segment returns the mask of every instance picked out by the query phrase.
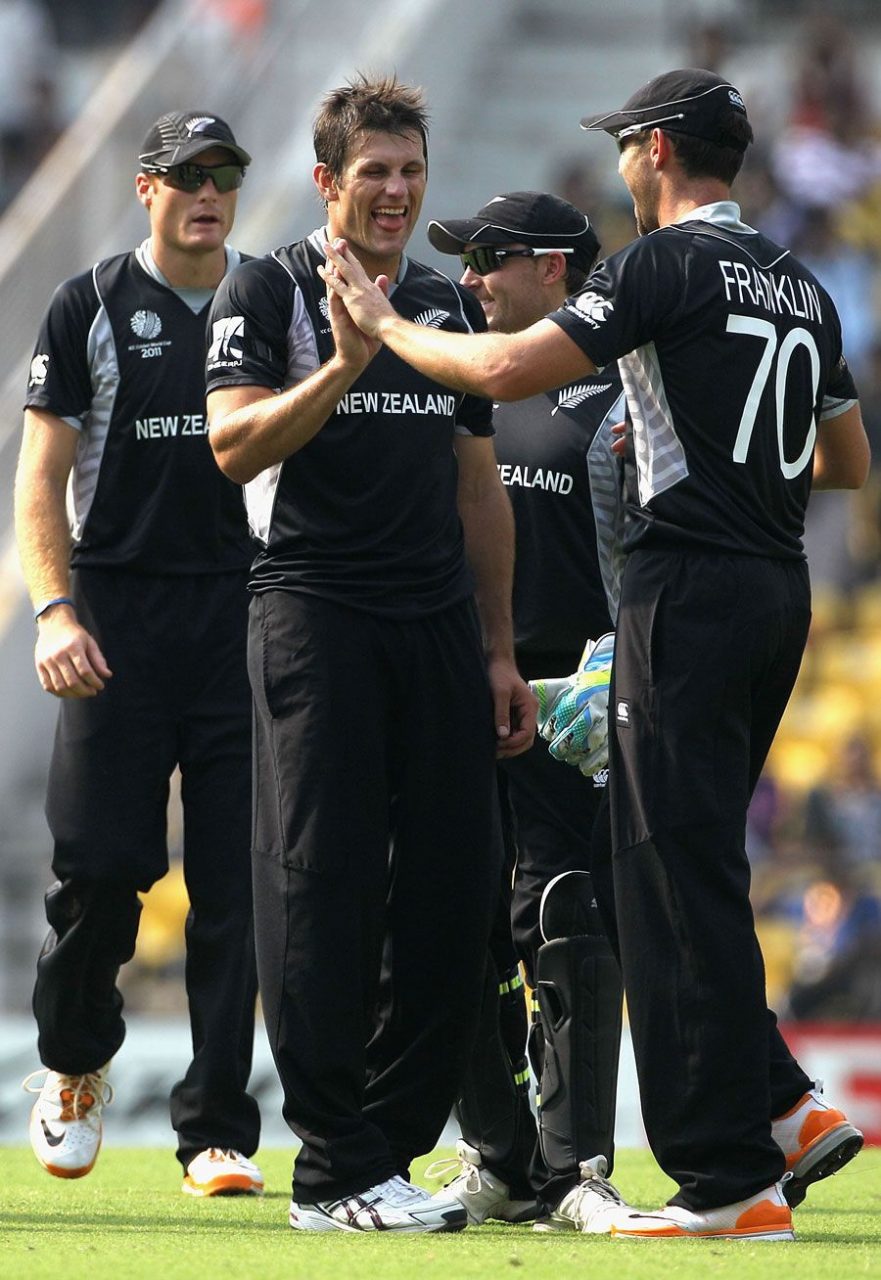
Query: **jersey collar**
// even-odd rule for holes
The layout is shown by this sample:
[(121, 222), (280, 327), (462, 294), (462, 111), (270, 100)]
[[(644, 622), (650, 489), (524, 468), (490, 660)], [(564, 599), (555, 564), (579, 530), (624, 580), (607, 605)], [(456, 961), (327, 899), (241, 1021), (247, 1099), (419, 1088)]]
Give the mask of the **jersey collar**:
[[(156, 263), (151, 250), (150, 238), (148, 236), (135, 250), (136, 259), (144, 271), (156, 281), (176, 294), (197, 315), (211, 299), (215, 291), (214, 288), (184, 288), (173, 286), (164, 275)], [(225, 275), (241, 263), (241, 253), (227, 245), (225, 248), (226, 262)]]
[[(315, 230), (309, 238), (313, 245), (323, 257), (325, 251), (323, 246), (328, 242), (327, 225)], [(402, 252), (398, 272), (394, 281), (390, 282), (388, 296), (391, 297), (395, 290), (404, 280), (408, 267), (408, 260), (406, 254)]]
[(709, 203), (690, 211), (679, 218), (673, 220), (673, 225), (696, 221), (700, 221), (742, 234), (758, 234), (755, 229), (742, 222), (740, 215), (740, 208), (737, 202), (729, 200)]

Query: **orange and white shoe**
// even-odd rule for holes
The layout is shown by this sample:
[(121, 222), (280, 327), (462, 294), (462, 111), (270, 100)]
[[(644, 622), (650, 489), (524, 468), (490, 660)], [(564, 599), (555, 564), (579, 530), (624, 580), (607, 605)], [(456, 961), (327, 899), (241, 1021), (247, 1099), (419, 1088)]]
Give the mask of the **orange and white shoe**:
[(95, 1164), (102, 1141), (102, 1109), (112, 1100), (113, 1090), (107, 1079), (108, 1064), (97, 1071), (81, 1075), (68, 1075), (48, 1069), (41, 1069), (30, 1074), (23, 1083), (25, 1090), (39, 1095), (31, 1111), (29, 1131), (31, 1145), (38, 1162), (53, 1176), (70, 1179), (82, 1177), (89, 1173)]
[(615, 1219), (611, 1226), (612, 1239), (633, 1240), (684, 1238), (695, 1239), (737, 1239), (779, 1241), (794, 1241), (791, 1210), (784, 1196), (782, 1184), (777, 1183), (742, 1201), (708, 1210), (698, 1211), (670, 1205), (651, 1213), (630, 1212)]
[(209, 1148), (195, 1156), (188, 1164), (182, 1187), (183, 1193), (197, 1197), (236, 1195), (262, 1195), (264, 1186), (263, 1177), (257, 1165), (234, 1149)]
[(844, 1113), (826, 1103), (822, 1095), (822, 1082), (817, 1081), (815, 1087), (807, 1093), (784, 1115), (772, 1121), (772, 1136), (786, 1156), (786, 1169), (792, 1176), (784, 1182), (784, 1193), (790, 1206), (794, 1208), (801, 1204), (810, 1185), (837, 1172), (858, 1154), (863, 1144), (863, 1134), (848, 1121)]

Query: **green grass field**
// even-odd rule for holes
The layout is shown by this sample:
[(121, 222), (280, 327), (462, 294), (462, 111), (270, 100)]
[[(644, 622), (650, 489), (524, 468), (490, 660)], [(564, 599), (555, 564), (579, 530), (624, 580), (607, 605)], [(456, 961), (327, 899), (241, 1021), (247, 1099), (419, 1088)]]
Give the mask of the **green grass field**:
[[(736, 1242), (616, 1242), (604, 1237), (534, 1234), (529, 1227), (492, 1224), (453, 1235), (404, 1236), (300, 1235), (287, 1228), (290, 1154), (269, 1149), (258, 1156), (268, 1183), (263, 1199), (230, 1198), (198, 1201), (182, 1195), (175, 1160), (167, 1151), (106, 1149), (91, 1176), (67, 1182), (49, 1177), (38, 1166), (28, 1148), (0, 1148), (3, 1194), (0, 1212), (0, 1276), (13, 1280), (128, 1280), (132, 1277), (154, 1280), (237, 1280), (451, 1280), (524, 1276), (532, 1280), (591, 1280), (595, 1268), (598, 1280), (676, 1280), (680, 1277), (793, 1280), (848, 1280), (881, 1275), (881, 1149), (867, 1150), (840, 1175), (816, 1185), (795, 1215), (798, 1245)], [(640, 1207), (657, 1207), (671, 1187), (646, 1152), (619, 1152), (615, 1181), (625, 1195)], [(414, 1172), (415, 1181), (423, 1181), (424, 1160)]]

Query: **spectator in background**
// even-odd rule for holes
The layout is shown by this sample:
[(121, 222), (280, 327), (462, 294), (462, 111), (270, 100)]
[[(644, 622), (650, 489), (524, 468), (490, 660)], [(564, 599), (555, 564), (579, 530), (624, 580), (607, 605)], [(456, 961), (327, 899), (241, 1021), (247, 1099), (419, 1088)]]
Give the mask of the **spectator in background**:
[(871, 865), (881, 866), (881, 784), (876, 769), (870, 743), (863, 736), (855, 735), (845, 742), (836, 776), (824, 786), (813, 788), (806, 801), (806, 828), (809, 845), (817, 858), (827, 864), (831, 859), (846, 872)]
[(881, 176), (881, 147), (872, 134), (872, 122), (850, 33), (841, 21), (830, 14), (817, 14), (808, 25), (805, 44), (798, 63), (788, 125), (779, 135), (771, 152), (776, 179), (796, 205), (806, 209), (818, 207), (839, 210), (846, 202), (860, 198)]
[(800, 919), (795, 945), (793, 980), (784, 1004), (784, 1011), (795, 1020), (831, 1019), (860, 1021), (881, 1019), (881, 901), (864, 876), (840, 865), (820, 878), (812, 880), (805, 889), (798, 908)]

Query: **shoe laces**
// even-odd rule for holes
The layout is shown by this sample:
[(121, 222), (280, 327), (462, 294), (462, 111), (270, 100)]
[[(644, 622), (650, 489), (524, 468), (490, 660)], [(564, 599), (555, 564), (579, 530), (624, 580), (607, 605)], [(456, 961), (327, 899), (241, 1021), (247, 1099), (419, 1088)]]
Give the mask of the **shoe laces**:
[(113, 1086), (105, 1077), (103, 1069), (97, 1072), (78, 1075), (71, 1075), (55, 1072), (48, 1068), (40, 1068), (28, 1075), (22, 1083), (22, 1088), (29, 1093), (43, 1094), (53, 1079), (46, 1096), (61, 1107), (59, 1119), (67, 1122), (86, 1119), (89, 1113), (111, 1103), (114, 1095)]
[(608, 1166), (604, 1157), (599, 1157), (592, 1161), (584, 1161), (579, 1164), (580, 1183), (578, 1187), (589, 1191), (608, 1201), (621, 1205), (625, 1204), (621, 1195), (611, 1182), (606, 1179), (604, 1175)]
[(459, 1179), (463, 1179), (467, 1190), (475, 1193), (480, 1191), (482, 1183), (480, 1166), (461, 1156), (442, 1158), (431, 1163), (426, 1169), (425, 1177), (430, 1180), (447, 1180), (444, 1186), (448, 1186)]
[(394, 1207), (405, 1207), (422, 1201), (424, 1197), (417, 1188), (406, 1182), (404, 1178), (399, 1175), (395, 1175), (390, 1179), (374, 1185), (370, 1189), (375, 1195)]

